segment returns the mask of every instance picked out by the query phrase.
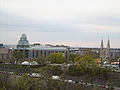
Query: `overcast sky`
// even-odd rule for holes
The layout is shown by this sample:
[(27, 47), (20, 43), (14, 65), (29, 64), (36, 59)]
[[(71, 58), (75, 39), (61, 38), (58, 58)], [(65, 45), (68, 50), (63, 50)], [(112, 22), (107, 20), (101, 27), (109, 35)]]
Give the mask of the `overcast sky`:
[(108, 37), (108, 35), (111, 41), (111, 47), (120, 48), (120, 0), (0, 0), (0, 43), (9, 44), (17, 44), (18, 41), (22, 33), (25, 33), (30, 43), (39, 42), (43, 44), (47, 43), (54, 44), (61, 44), (73, 46), (88, 47), (99, 47), (100, 45), (100, 41), (103, 36), (105, 47), (107, 42)]

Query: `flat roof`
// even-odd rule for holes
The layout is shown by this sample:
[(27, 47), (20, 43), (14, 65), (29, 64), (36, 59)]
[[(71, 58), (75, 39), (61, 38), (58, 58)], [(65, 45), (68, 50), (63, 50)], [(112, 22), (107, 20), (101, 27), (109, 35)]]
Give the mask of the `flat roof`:
[(32, 49), (37, 50), (61, 50), (65, 51), (69, 50), (65, 47), (55, 47), (47, 46), (35, 45), (36, 46), (32, 46), (28, 48), (15, 48), (17, 49), (21, 49), (30, 50), (34, 50)]

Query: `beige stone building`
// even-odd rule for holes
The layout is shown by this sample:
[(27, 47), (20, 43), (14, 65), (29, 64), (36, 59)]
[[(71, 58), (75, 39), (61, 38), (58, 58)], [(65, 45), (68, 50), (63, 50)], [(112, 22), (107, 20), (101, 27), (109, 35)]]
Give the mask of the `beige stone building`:
[(8, 48), (0, 48), (0, 60), (7, 60), (11, 58), (11, 56), (12, 50)]

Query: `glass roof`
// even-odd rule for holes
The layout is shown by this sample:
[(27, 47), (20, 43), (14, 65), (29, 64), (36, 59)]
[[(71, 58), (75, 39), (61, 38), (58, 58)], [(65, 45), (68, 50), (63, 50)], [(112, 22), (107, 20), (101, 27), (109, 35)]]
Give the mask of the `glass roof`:
[(19, 41), (18, 42), (17, 46), (20, 47), (29, 46), (29, 41), (27, 39), (26, 34), (22, 34), (22, 36), (21, 36)]

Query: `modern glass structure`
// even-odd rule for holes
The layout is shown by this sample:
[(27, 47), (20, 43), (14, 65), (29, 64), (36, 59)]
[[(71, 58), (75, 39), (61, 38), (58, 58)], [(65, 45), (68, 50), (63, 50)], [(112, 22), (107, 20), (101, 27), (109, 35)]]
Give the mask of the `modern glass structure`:
[(27, 39), (26, 34), (22, 34), (22, 37), (21, 35), (19, 42), (18, 40), (17, 48), (25, 48), (29, 47), (29, 41)]
[(32, 45), (30, 47), (29, 42), (27, 39), (26, 34), (22, 34), (22, 36), (21, 36), (19, 41), (18, 42), (17, 47), (14, 49), (19, 50), (24, 53), (22, 54), (25, 54), (25, 59), (31, 59), (35, 58), (42, 57), (46, 58), (49, 54), (54, 53), (64, 53), (65, 58), (67, 61), (68, 57), (69, 56), (67, 56), (69, 51), (68, 51), (67, 47), (64, 47), (60, 46), (62, 47), (58, 46), (42, 45), (38, 44)]

